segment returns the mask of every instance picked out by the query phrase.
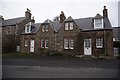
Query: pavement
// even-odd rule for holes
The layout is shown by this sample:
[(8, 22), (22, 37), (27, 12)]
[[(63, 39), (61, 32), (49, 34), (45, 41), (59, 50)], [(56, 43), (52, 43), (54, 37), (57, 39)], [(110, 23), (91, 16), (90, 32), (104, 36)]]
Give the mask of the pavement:
[(112, 59), (108, 60), (102, 59), (86, 59), (74, 58), (56, 57), (49, 57), (43, 56), (36, 59), (30, 58), (6, 58), (2, 60), (2, 68), (3, 78), (118, 78), (120, 73), (119, 68), (120, 61), (117, 59)]

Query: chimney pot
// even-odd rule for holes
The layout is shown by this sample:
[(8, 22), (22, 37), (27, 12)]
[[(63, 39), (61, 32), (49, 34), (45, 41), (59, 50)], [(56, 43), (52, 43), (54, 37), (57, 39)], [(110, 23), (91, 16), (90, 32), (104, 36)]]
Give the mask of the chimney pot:
[(103, 13), (103, 17), (108, 17), (108, 12), (106, 8), (106, 6), (104, 6)]
[(106, 9), (106, 6), (104, 6), (104, 9)]
[(31, 20), (32, 23), (35, 23), (34, 16), (33, 16)]
[(61, 11), (60, 18), (60, 23), (62, 23), (66, 18), (63, 11)]
[(31, 19), (31, 12), (27, 7), (27, 11), (25, 13), (25, 17), (29, 19)]

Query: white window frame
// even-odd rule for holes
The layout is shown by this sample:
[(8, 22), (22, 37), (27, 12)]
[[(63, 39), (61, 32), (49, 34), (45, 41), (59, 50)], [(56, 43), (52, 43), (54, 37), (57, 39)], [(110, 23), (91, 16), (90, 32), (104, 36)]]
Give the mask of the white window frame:
[(49, 44), (47, 39), (45, 39), (45, 48), (49, 48), (48, 47)]
[(45, 31), (48, 32), (48, 25), (45, 25)]
[(113, 48), (114, 56), (118, 56), (119, 54), (119, 48), (115, 47)]
[[(94, 19), (94, 28), (97, 29), (103, 28), (103, 18), (98, 18)], [(99, 22), (96, 21), (100, 20), (99, 21)]]
[[(44, 48), (45, 47), (45, 43), (44, 39), (41, 39), (41, 48)], [(43, 44), (44, 44), (44, 45), (43, 46)]]
[(74, 24), (73, 22), (68, 23), (70, 24), (70, 30), (73, 30)]
[(31, 31), (31, 22), (29, 22), (30, 23), (25, 26), (25, 33), (30, 33)]
[(26, 25), (25, 28), (25, 33), (30, 33), (31, 27), (32, 26)]
[(120, 41), (120, 38), (116, 37), (117, 38), (113, 38), (113, 41)]
[(69, 42), (68, 38), (65, 38), (64, 41), (64, 49), (69, 49)]
[(42, 25), (42, 32), (45, 32), (45, 25)]
[(65, 30), (69, 30), (69, 26), (68, 22), (65, 22)]
[(113, 37), (113, 41), (116, 41), (115, 37), (114, 39)]
[(74, 49), (74, 40), (73, 39), (65, 38), (64, 39), (64, 49)]
[(85, 41), (85, 48), (90, 48), (90, 40), (88, 39), (84, 39)]
[(25, 39), (25, 44), (24, 42), (26, 48), (28, 45), (28, 40)]
[(30, 32), (29, 27), (28, 25), (26, 28), (27, 29), (26, 32), (29, 33)]
[(74, 49), (74, 40), (73, 39), (69, 39), (69, 49)]
[(48, 32), (49, 27), (46, 23), (46, 25), (42, 25), (42, 32)]
[(103, 48), (103, 38), (101, 37), (97, 38), (96, 39), (96, 48)]

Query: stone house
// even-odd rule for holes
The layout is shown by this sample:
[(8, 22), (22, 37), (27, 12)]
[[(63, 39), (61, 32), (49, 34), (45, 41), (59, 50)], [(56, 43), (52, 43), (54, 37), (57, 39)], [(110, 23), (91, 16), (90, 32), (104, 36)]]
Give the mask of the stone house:
[(113, 45), (114, 49), (113, 47), (114, 55), (115, 56), (120, 56), (120, 36), (119, 31), (120, 33), (120, 27), (113, 27), (113, 42), (114, 44)]
[(25, 13), (25, 17), (21, 17), (9, 19), (4, 20), (3, 18), (1, 21), (2, 25), (0, 26), (2, 29), (2, 52), (12, 52), (16, 51), (16, 48), (20, 46), (20, 34), (24, 29), (24, 25), (31, 21), (31, 13), (29, 9), (27, 9), (27, 11)]
[[(55, 43), (56, 37), (54, 37), (58, 34), (56, 34), (60, 26), (60, 22), (58, 21), (56, 21), (52, 22), (52, 21), (48, 19), (46, 20), (42, 23), (38, 23), (30, 22), (29, 23), (25, 25), (25, 29), (21, 34), (21, 41), (20, 39), (21, 43), (21, 52), (24, 53), (28, 53), (32, 52), (39, 53), (40, 49), (42, 48), (46, 49), (55, 50), (56, 46), (55, 48)], [(57, 29), (56, 25), (59, 25)], [(29, 28), (28, 30), (27, 32), (27, 28)], [(30, 28), (33, 27), (35, 28)]]
[(37, 41), (36, 33), (37, 33), (39, 28), (41, 24), (42, 23), (36, 23), (30, 22), (26, 24), (25, 27), (26, 31), (25, 29), (21, 34), (20, 40), (21, 42), (20, 46), (21, 48), (20, 49), (22, 53), (26, 53), (35, 52), (37, 51), (37, 46), (34, 45), (39, 44)]
[[(27, 28), (26, 27), (24, 31), (21, 35), (21, 52), (26, 53), (34, 52), (37, 53), (41, 52), (38, 50), (42, 48), (53, 50), (54, 50), (62, 52), (66, 55), (79, 56), (113, 56), (113, 35), (112, 28), (111, 24), (109, 20), (107, 10), (105, 5), (103, 11), (103, 16), (102, 16), (99, 14), (98, 14), (94, 17), (93, 17), (74, 19), (70, 16), (66, 19), (64, 12), (62, 11), (59, 17), (56, 17), (54, 21), (52, 21), (48, 19), (42, 23), (38, 23), (40, 24), (38, 26), (34, 26), (35, 27), (31, 29), (31, 28), (32, 26), (32, 25), (36, 25), (36, 23), (28, 23), (30, 27), (28, 28), (32, 30), (27, 34), (26, 32), (25, 32)], [(27, 50), (25, 50), (26, 43), (30, 44), (31, 45), (27, 45)], [(33, 31), (36, 31), (34, 35)], [(26, 40), (27, 38), (27, 42)]]

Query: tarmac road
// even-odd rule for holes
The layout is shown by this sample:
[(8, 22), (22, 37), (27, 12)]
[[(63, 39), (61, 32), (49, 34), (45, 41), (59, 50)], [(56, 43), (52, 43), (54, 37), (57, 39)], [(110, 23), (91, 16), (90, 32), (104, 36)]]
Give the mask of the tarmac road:
[(109, 69), (93, 68), (68, 68), (56, 67), (58, 68), (54, 67), (48, 67), (32, 66), (19, 66), (7, 65), (3, 65), (3, 77), (6, 78), (118, 78), (118, 70), (116, 69)]
[(42, 57), (35, 59), (30, 58), (24, 59), (26, 58), (14, 58), (10, 59), (10, 58), (3, 59), (3, 64), (2, 68), (3, 72), (3, 77), (6, 78), (118, 78), (119, 76), (119, 64), (120, 62), (116, 59), (107, 60), (95, 59), (84, 59), (72, 58), (54, 57)]

